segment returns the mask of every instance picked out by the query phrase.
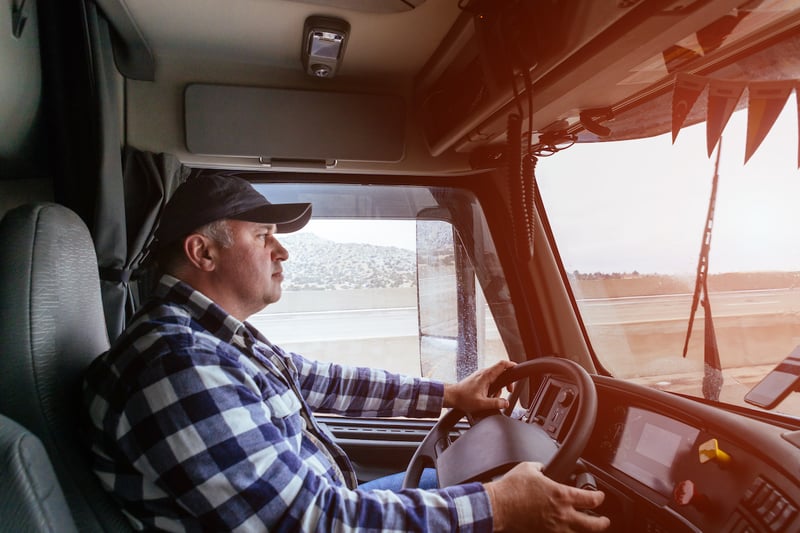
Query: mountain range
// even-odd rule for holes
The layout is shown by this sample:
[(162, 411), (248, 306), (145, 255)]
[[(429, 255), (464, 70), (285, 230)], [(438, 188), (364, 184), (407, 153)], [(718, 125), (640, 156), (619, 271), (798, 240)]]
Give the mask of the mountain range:
[(342, 243), (329, 240), (310, 233), (297, 233), (280, 236), (280, 240), (289, 252), (289, 258), (284, 264), (284, 290), (321, 290), (412, 287), (416, 284), (415, 252), (400, 247), (353, 243)]

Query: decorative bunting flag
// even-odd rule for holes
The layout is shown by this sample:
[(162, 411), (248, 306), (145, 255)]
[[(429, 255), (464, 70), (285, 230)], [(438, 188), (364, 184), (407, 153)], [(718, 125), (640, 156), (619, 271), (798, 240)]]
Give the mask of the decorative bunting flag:
[[(672, 108), (672, 139), (674, 143), (692, 108), (702, 92), (708, 87), (707, 118), (707, 150), (710, 157), (721, 136), (732, 114), (736, 110), (745, 88), (748, 89), (748, 117), (745, 159), (745, 164), (758, 148), (774, 124), (783, 109), (790, 94), (794, 90), (798, 96), (797, 105), (798, 126), (800, 127), (800, 80), (755, 81), (737, 80), (721, 80), (680, 72), (675, 75)], [(800, 168), (800, 139), (798, 139), (798, 168)]]
[(746, 163), (764, 139), (778, 117), (795, 85), (795, 81), (786, 81), (762, 82), (749, 84), (749, 92), (748, 115), (746, 148), (744, 162)]
[(746, 86), (745, 82), (738, 81), (716, 80), (711, 79), (709, 83), (707, 113), (707, 142), (708, 156), (710, 157), (739, 101)]
[(672, 115), (672, 141), (675, 142), (678, 133), (697, 99), (707, 84), (707, 79), (699, 76), (681, 72), (677, 74), (675, 84), (673, 96)]

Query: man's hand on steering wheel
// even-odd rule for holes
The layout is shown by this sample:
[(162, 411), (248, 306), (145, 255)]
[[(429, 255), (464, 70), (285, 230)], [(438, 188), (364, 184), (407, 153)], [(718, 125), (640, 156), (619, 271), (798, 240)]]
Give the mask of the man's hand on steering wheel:
[[(494, 381), (508, 369), (514, 367), (516, 363), (509, 361), (503, 360), (490, 367), (479, 370), (455, 384), (446, 384), (444, 391), (444, 408), (455, 408), (466, 413), (471, 413), (489, 410), (502, 410), (508, 406), (508, 401), (504, 398), (489, 396), (489, 388)], [(510, 392), (513, 385), (509, 385), (508, 389)]]
[(549, 532), (604, 531), (610, 526), (610, 521), (607, 517), (581, 511), (598, 508), (604, 500), (604, 492), (576, 488), (561, 484), (547, 478), (541, 471), (542, 464), (527, 462), (518, 465), (501, 478), (484, 484), (490, 499), (493, 512), (493, 524), (495, 531), (514, 532), (545, 531)]
[[(492, 509), (495, 530), (518, 532), (534, 530), (558, 532), (585, 531), (601, 531), (609, 527), (609, 518), (582, 511), (599, 508), (604, 496), (602, 492), (577, 488), (564, 484), (572, 473), (592, 433), (597, 410), (597, 394), (593, 380), (586, 370), (569, 359), (557, 357), (541, 357), (518, 364), (503, 362), (469, 376), (456, 385), (445, 385), (445, 406), (454, 407), (439, 419), (420, 444), (409, 464), (402, 488), (417, 488), (424, 467), (436, 467), (439, 486), (444, 487), (475, 481), (484, 482)], [(497, 392), (517, 381), (548, 375), (558, 376), (572, 385), (574, 392), (572, 421), (565, 436), (558, 442), (540, 425), (513, 418), (507, 413), (488, 413), (479, 420), (475, 420), (478, 411), (502, 410), (507, 408), (507, 400), (496, 397)], [(470, 421), (469, 428), (459, 431), (456, 439), (451, 439), (451, 432), (466, 413)]]

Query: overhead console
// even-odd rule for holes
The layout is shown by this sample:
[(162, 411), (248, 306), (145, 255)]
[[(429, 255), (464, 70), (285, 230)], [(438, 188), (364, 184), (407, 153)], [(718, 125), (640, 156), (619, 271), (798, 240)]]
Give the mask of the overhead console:
[(705, 0), (629, 0), (602, 2), (591, 0), (560, 1), (472, 0), (463, 3), (463, 13), (445, 40), (418, 77), (415, 88), (415, 106), (431, 153), (436, 156), (450, 150), (466, 152), (504, 139), (508, 114), (518, 113), (525, 122), (532, 115), (533, 131), (537, 133), (563, 131), (579, 126), (593, 128), (595, 119), (607, 119), (612, 115), (611, 105), (626, 99), (652, 85), (655, 79), (630, 77), (638, 66), (712, 20), (729, 12), (741, 4), (741, 0), (710, 2)]
[(512, 71), (520, 66), (531, 71), (539, 71), (544, 55), (556, 56), (558, 51), (567, 49), (566, 35), (552, 35), (548, 28), (563, 27), (566, 2), (550, 1), (538, 2), (476, 1), (464, 2), (463, 12), (439, 49), (426, 66), (416, 85), (416, 97), (421, 114), (425, 135), (433, 155), (439, 155), (463, 138), (482, 140), (489, 138), (475, 128), (495, 111), (513, 99)]

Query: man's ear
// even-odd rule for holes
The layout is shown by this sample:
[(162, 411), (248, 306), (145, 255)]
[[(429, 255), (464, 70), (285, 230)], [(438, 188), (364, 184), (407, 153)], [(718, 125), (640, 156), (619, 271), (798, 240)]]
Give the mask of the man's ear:
[(183, 245), (184, 253), (188, 261), (193, 267), (203, 271), (213, 271), (215, 267), (215, 256), (212, 240), (204, 235), (195, 233), (185, 237)]

